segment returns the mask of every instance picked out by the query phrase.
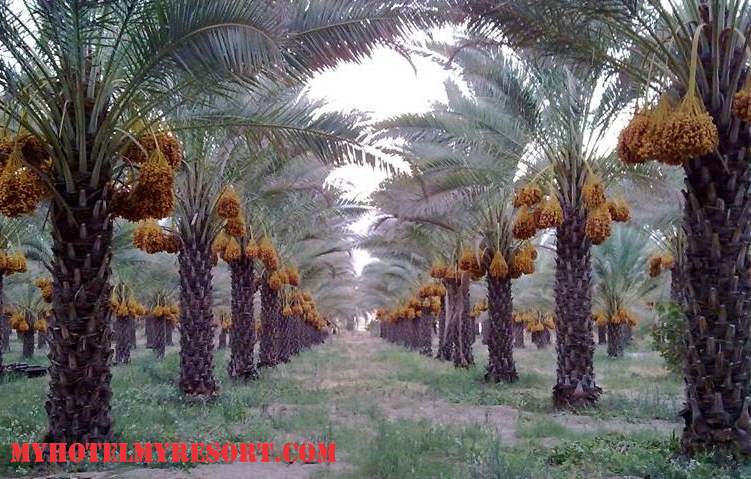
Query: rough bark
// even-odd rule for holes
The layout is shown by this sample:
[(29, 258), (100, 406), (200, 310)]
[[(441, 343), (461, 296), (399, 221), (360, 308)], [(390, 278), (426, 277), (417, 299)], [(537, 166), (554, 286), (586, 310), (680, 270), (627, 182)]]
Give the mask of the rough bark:
[(279, 352), (279, 362), (289, 362), (291, 355), (290, 350), (291, 346), (290, 341), (292, 330), (291, 319), (280, 315), (279, 321), (280, 325), (280, 334), (278, 342)]
[(475, 323), (474, 318), (470, 317), (471, 307), (470, 291), (469, 289), (470, 283), (469, 278), (464, 278), (462, 282), (463, 305), (461, 323), (461, 329), (464, 357), (464, 361), (471, 366), (475, 364), (473, 352), (473, 347), (476, 337)]
[(624, 331), (624, 325), (608, 322), (607, 327), (608, 335), (607, 350), (608, 356), (615, 358), (622, 356), (623, 354), (625, 344)]
[(2, 353), (8, 350), (9, 346), (11, 332), (12, 330), (10, 326), (8, 316), (4, 314), (3, 310), (4, 306), (3, 297), (3, 276), (0, 274), (0, 366), (2, 363)]
[(180, 321), (181, 325), (180, 344), (180, 389), (184, 394), (195, 395), (214, 395), (219, 388), (214, 377), (213, 368), (213, 345), (214, 333), (212, 325), (213, 320), (212, 301), (212, 262), (209, 240), (190, 240), (191, 234), (183, 234), (180, 252), (178, 256), (180, 277)]
[(512, 328), (513, 328), (514, 344), (514, 348), (525, 349), (525, 324), (521, 323), (514, 322)]
[(36, 346), (38, 350), (43, 349), (47, 344), (46, 331), (37, 331), (36, 336), (37, 342), (37, 346)]
[(243, 255), (240, 260), (230, 263), (231, 278), (232, 310), (233, 333), (230, 338), (231, 357), (228, 366), (228, 376), (235, 379), (256, 379), (258, 375), (255, 364), (254, 354), (255, 340), (255, 324), (253, 300), (256, 290), (256, 283), (254, 274), (253, 261)]
[(115, 364), (129, 364), (130, 362), (131, 341), (130, 332), (132, 327), (134, 327), (134, 318), (127, 316), (115, 316), (115, 328), (114, 326), (116, 343), (115, 352)]
[(469, 298), (469, 281), (465, 274), (462, 278), (455, 280), (446, 280), (447, 294), (447, 305), (446, 326), (449, 335), (453, 335), (453, 347), (452, 356), (455, 368), (466, 368), (474, 364), (471, 349), (474, 337), (474, 333), (469, 315), (470, 311)]
[(441, 307), (438, 316), (438, 349), (436, 358), (442, 360), (450, 360), (451, 356), (451, 350), (453, 342), (453, 337), (450, 335), (446, 326), (446, 304), (445, 297), (441, 297)]
[(597, 326), (598, 342), (598, 344), (606, 344), (607, 342), (607, 326)]
[(2, 376), (4, 370), (3, 361), (3, 352), (8, 348), (10, 329), (7, 318), (3, 311), (4, 310), (3, 293), (3, 281), (4, 277), (0, 271), (0, 376)]
[(591, 243), (585, 236), (586, 213), (580, 208), (564, 205), (564, 223), (557, 228), (557, 247), (555, 288), (557, 345), (557, 380), (552, 392), (555, 408), (569, 408), (574, 409), (594, 405), (602, 392), (595, 382), (593, 359), (594, 343), (591, 315), (591, 264), (590, 253)]
[(218, 349), (226, 349), (227, 347), (227, 342), (228, 330), (220, 327), (220, 329), (218, 339)]
[[(693, 159), (684, 164), (686, 183), (684, 211), (684, 229), (686, 237), (686, 263), (683, 269), (683, 295), (687, 325), (685, 340), (688, 350), (685, 364), (686, 402), (682, 415), (685, 421), (681, 444), (684, 452), (692, 454), (708, 451), (728, 455), (751, 455), (751, 419), (749, 415), (749, 376), (751, 372), (751, 352), (749, 346), (749, 313), (751, 298), (749, 247), (751, 243), (751, 194), (750, 157), (745, 147), (751, 143), (747, 124), (742, 125), (736, 139), (729, 125), (721, 125), (719, 151), (723, 158), (712, 155)], [(737, 119), (733, 127), (739, 127)]]
[(433, 317), (430, 308), (423, 308), (419, 324), (420, 324), (419, 343), (419, 351), (421, 355), (432, 356), (432, 329)]
[(35, 349), (35, 330), (30, 328), (28, 331), (21, 333), (22, 347), (22, 359), (28, 359), (33, 358), (34, 353)]
[(546, 328), (541, 331), (531, 333), (532, 342), (536, 345), (538, 349), (544, 349), (548, 347), (551, 343), (551, 334), (549, 329)]
[(153, 349), (155, 353), (156, 359), (161, 360), (165, 357), (166, 337), (166, 325), (167, 321), (163, 315), (159, 317), (154, 317), (153, 326), (154, 345)]
[(134, 316), (130, 322), (129, 320), (128, 325), (129, 339), (130, 339), (129, 344), (131, 349), (137, 349), (137, 342), (136, 319)]
[(108, 212), (110, 193), (107, 186), (109, 182), (109, 169), (105, 161), (105, 166), (94, 183), (89, 173), (74, 173), (75, 188), (70, 192), (62, 179), (56, 179), (55, 189), (60, 199), (52, 204), (51, 218), (53, 245), (53, 288), (50, 357), (50, 389), (45, 407), (49, 418), (49, 429), (44, 442), (67, 443), (95, 443), (112, 442), (112, 421), (110, 417), (112, 348), (109, 316), (111, 287), (109, 283), (111, 253), (112, 219)]
[(145, 319), (145, 325), (146, 349), (153, 349), (155, 346), (155, 318), (149, 314)]
[(168, 346), (174, 346), (173, 332), (174, 334), (175, 325), (172, 320), (167, 320), (165, 326), (165, 344)]
[(489, 357), (486, 369), (485, 380), (491, 382), (514, 382), (518, 377), (513, 356), (513, 330), (511, 281), (507, 278), (493, 278), (489, 274), (487, 278), (488, 302), (487, 340)]
[(261, 301), (261, 329), (260, 346), (259, 367), (272, 367), (279, 363), (278, 354), (279, 318), (281, 311), (281, 305), (278, 292), (271, 289), (268, 285), (268, 280), (265, 276), (260, 287)]

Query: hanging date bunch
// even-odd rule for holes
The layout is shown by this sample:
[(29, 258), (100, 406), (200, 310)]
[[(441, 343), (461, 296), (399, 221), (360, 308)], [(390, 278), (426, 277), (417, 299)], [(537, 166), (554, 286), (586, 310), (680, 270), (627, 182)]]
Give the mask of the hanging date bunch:
[(485, 276), (485, 267), (482, 253), (477, 251), (468, 249), (462, 252), (457, 263), (459, 271), (468, 273), (470, 277), (473, 281), (477, 281)]
[(45, 278), (37, 278), (34, 283), (40, 290), (43, 300), (47, 303), (51, 303), (53, 294), (53, 283), (51, 279)]
[(422, 308), (428, 310), (434, 315), (438, 315), (441, 310), (441, 298), (445, 297), (447, 293), (447, 289), (443, 284), (437, 283), (428, 283), (419, 287), (417, 293), (418, 298), (422, 299)]
[(0, 274), (7, 276), (19, 273), (25, 273), (27, 270), (27, 264), (26, 259), (23, 253), (19, 251), (12, 254), (10, 254), (0, 249)]
[(632, 327), (637, 325), (637, 321), (634, 315), (629, 311), (625, 308), (619, 308), (615, 313), (611, 315), (608, 322), (615, 325), (627, 325)]
[(609, 320), (608, 316), (603, 312), (602, 311), (593, 312), (591, 318), (597, 327), (604, 327), (608, 324)]
[(217, 201), (215, 209), (217, 214), (221, 219), (225, 220), (224, 231), (228, 236), (238, 239), (244, 238), (247, 229), (242, 206), (241, 200), (239, 196), (232, 185), (229, 185), (221, 192)]
[(41, 200), (49, 195), (49, 190), (46, 186), (41, 175), (47, 174), (51, 169), (52, 163), (45, 146), (36, 136), (23, 132), (17, 135), (0, 140), (0, 213), (11, 218), (32, 214)]
[(540, 188), (535, 184), (530, 184), (521, 188), (517, 191), (513, 200), (513, 205), (517, 210), (512, 226), (512, 233), (515, 238), (522, 240), (528, 240), (534, 237), (539, 229), (555, 227), (561, 224), (563, 220), (563, 212), (560, 204), (554, 195), (550, 195), (549, 199), (543, 201), (544, 197)]
[(653, 254), (648, 261), (648, 272), (649, 276), (653, 278), (659, 276), (663, 270), (672, 270), (675, 265), (675, 260), (673, 256), (669, 254)]
[(120, 291), (116, 294), (113, 294), (110, 300), (110, 307), (112, 311), (116, 316), (125, 317), (142, 317), (146, 315), (147, 311), (146, 307), (142, 304), (129, 292)]
[(610, 237), (612, 230), (612, 222), (628, 222), (631, 218), (630, 208), (624, 199), (620, 198), (615, 200), (607, 199), (604, 184), (600, 177), (591, 172), (586, 177), (582, 190), (582, 200), (587, 210), (587, 219), (585, 225), (585, 235), (595, 245), (601, 244)]
[[(114, 214), (130, 221), (138, 221), (151, 218), (157, 219), (169, 216), (174, 208), (174, 184), (176, 172), (182, 162), (183, 156), (181, 147), (176, 137), (169, 132), (160, 131), (153, 133), (146, 133), (138, 137), (135, 142), (130, 141), (121, 156), (129, 169), (126, 182), (117, 186), (112, 202), (112, 209)], [(138, 178), (135, 179), (134, 171), (138, 171)]]
[(164, 231), (163, 227), (155, 219), (147, 219), (138, 223), (133, 233), (132, 242), (135, 247), (149, 254), (153, 254), (163, 252), (173, 254), (179, 252), (180, 246), (180, 239), (173, 233)]
[(509, 269), (508, 276), (512, 279), (517, 279), (523, 275), (532, 275), (535, 271), (535, 265), (534, 263), (538, 256), (538, 252), (529, 241), (525, 241), (514, 250), (512, 260)]
[(15, 310), (11, 310), (9, 316), (9, 322), (12, 329), (20, 333), (25, 333), (31, 330), (32, 325), (27, 321), (26, 314), (20, 308)]
[(470, 317), (474, 319), (479, 318), (482, 314), (488, 310), (488, 305), (487, 300), (483, 300), (483, 301), (473, 304), (470, 311)]
[[(698, 65), (699, 27), (694, 38), (686, 92), (680, 101), (674, 103), (667, 93), (661, 95), (655, 107), (638, 110), (628, 125), (624, 128), (619, 136), (617, 151), (620, 159), (627, 164), (636, 164), (654, 160), (668, 165), (679, 166), (691, 159), (711, 154), (717, 150), (719, 143), (719, 133), (713, 119), (706, 110), (703, 101), (697, 94), (696, 78)], [(745, 121), (751, 118), (749, 107), (751, 95), (747, 83), (734, 97), (732, 112), (738, 118)]]

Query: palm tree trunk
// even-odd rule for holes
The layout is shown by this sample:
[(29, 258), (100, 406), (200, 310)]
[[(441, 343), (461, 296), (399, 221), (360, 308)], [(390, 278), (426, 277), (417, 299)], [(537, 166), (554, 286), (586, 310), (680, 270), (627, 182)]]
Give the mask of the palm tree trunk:
[(607, 326), (597, 326), (598, 342), (598, 344), (606, 344), (607, 342)]
[(442, 360), (448, 360), (450, 357), (450, 347), (446, 345), (451, 343), (447, 339), (446, 322), (445, 298), (441, 297), (441, 307), (438, 316), (438, 349), (436, 358)]
[(470, 290), (469, 290), (470, 282), (468, 278), (463, 278), (461, 282), (461, 290), (463, 297), (461, 323), (461, 327), (460, 334), (462, 334), (462, 349), (464, 356), (464, 361), (467, 365), (471, 366), (475, 364), (473, 353), (473, 345), (476, 339), (474, 319), (470, 316), (471, 308)]
[(444, 322), (443, 345), (439, 352), (440, 354), (440, 359), (448, 361), (452, 360), (454, 354), (456, 329), (455, 323), (450, 320), (449, 313), (446, 309), (450, 303), (447, 299), (448, 295), (444, 298), (442, 298), (442, 314)]
[(514, 322), (512, 328), (513, 328), (514, 344), (514, 348), (525, 349), (525, 327), (523, 323)]
[(593, 361), (594, 343), (591, 316), (591, 268), (590, 253), (591, 243), (585, 236), (586, 213), (567, 204), (564, 208), (564, 223), (557, 228), (557, 247), (555, 293), (556, 300), (557, 362), (557, 381), (552, 392), (555, 408), (571, 408), (575, 409), (596, 404), (602, 389), (595, 384)]
[(428, 356), (432, 356), (432, 327), (433, 319), (432, 314), (429, 308), (423, 308), (421, 319), (420, 317), (419, 350), (420, 354)]
[(112, 421), (110, 417), (111, 381), (110, 363), (112, 358), (111, 331), (109, 319), (111, 286), (109, 282), (111, 253), (112, 219), (107, 209), (109, 204), (109, 170), (105, 167), (95, 185), (91, 184), (91, 176), (86, 173), (74, 174), (75, 190), (70, 193), (61, 179), (54, 187), (67, 207), (53, 201), (51, 218), (53, 245), (53, 290), (50, 353), (50, 384), (48, 400), (45, 406), (49, 417), (49, 429), (44, 442), (51, 443), (95, 443), (112, 442)]
[(157, 359), (161, 360), (165, 357), (166, 335), (166, 325), (167, 321), (163, 315), (159, 317), (155, 317), (153, 322), (154, 350)]
[(231, 299), (233, 332), (230, 338), (231, 357), (228, 366), (228, 376), (235, 379), (256, 379), (258, 375), (255, 364), (254, 354), (255, 340), (255, 324), (253, 299), (256, 292), (256, 283), (254, 274), (253, 261), (242, 255), (239, 260), (230, 263), (232, 301)]
[(8, 321), (8, 319), (4, 313), (3, 292), (3, 276), (0, 272), (0, 376), (2, 376), (4, 371), (3, 360), (3, 353), (7, 348), (9, 344), (10, 327)]
[(607, 327), (608, 335), (607, 350), (608, 356), (615, 358), (622, 356), (625, 343), (623, 335), (624, 331), (624, 326), (620, 324), (615, 324), (608, 321)]
[(137, 343), (136, 318), (131, 316), (131, 320), (128, 323), (129, 340), (129, 345), (130, 349), (137, 349)]
[(37, 334), (37, 349), (41, 349), (47, 346), (48, 341), (47, 340), (47, 332), (45, 331), (38, 331)]
[(35, 333), (33, 327), (27, 331), (22, 333), (21, 332), (22, 346), (22, 359), (29, 359), (33, 357), (35, 349)]
[(516, 381), (518, 377), (513, 356), (512, 307), (511, 281), (507, 278), (495, 278), (488, 274), (487, 278), (488, 298), (488, 319), (487, 323), (488, 331), (488, 364), (486, 368), (485, 380), (491, 382), (499, 382), (503, 381), (509, 383)]
[(683, 274), (687, 331), (685, 338), (687, 354), (684, 370), (687, 396), (683, 415), (685, 422), (681, 444), (683, 451), (690, 454), (711, 450), (727, 455), (751, 455), (751, 420), (749, 416), (749, 384), (751, 365), (749, 345), (749, 302), (751, 295), (749, 248), (751, 244), (751, 197), (749, 193), (751, 182), (748, 154), (744, 145), (751, 143), (747, 124), (743, 124), (739, 138), (727, 138), (727, 129), (720, 128), (720, 159), (714, 155), (694, 159), (684, 164), (687, 191), (684, 209), (684, 228), (687, 244)]
[(279, 360), (284, 363), (289, 362), (291, 357), (290, 350), (291, 321), (288, 317), (280, 316), (279, 320), (280, 326), (280, 335), (278, 343), (279, 347)]
[(467, 345), (467, 330), (471, 330), (471, 324), (469, 316), (468, 294), (469, 282), (466, 277), (460, 279), (447, 281), (447, 327), (453, 335), (453, 358), (454, 366), (458, 368), (466, 368), (473, 364), (469, 360), (471, 357), (471, 350), (468, 354), (466, 350), (471, 348), (471, 343)]
[(261, 295), (261, 331), (260, 346), (259, 367), (274, 367), (278, 362), (277, 340), (279, 335), (278, 330), (278, 318), (280, 311), (280, 305), (278, 292), (271, 289), (268, 285), (268, 280), (264, 278), (260, 287)]
[(168, 346), (173, 346), (174, 342), (173, 336), (175, 325), (173, 321), (172, 320), (168, 320), (165, 324), (165, 344)]
[(301, 316), (295, 316), (296, 331), (294, 336), (295, 340), (295, 354), (298, 355), (303, 351), (304, 347), (304, 340), (305, 324)]
[(155, 318), (149, 314), (145, 319), (145, 325), (146, 347), (148, 349), (153, 349), (155, 346)]
[(180, 344), (180, 376), (179, 385), (183, 394), (214, 395), (219, 389), (213, 374), (213, 346), (214, 332), (212, 326), (213, 319), (212, 304), (212, 262), (209, 242), (190, 240), (191, 235), (183, 233), (181, 250), (178, 256), (181, 291), (180, 292), (180, 321), (181, 325)]
[(548, 347), (551, 342), (550, 332), (547, 328), (542, 331), (539, 331), (531, 333), (532, 342), (536, 345), (538, 349), (544, 349)]
[(115, 338), (116, 342), (115, 355), (115, 364), (130, 364), (130, 359), (131, 341), (130, 334), (131, 324), (134, 324), (134, 318), (126, 316), (115, 316)]

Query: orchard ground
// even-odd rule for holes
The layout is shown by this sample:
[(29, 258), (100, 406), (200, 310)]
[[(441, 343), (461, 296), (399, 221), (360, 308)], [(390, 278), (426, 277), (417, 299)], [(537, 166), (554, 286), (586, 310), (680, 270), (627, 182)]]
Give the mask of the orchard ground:
[[(216, 372), (224, 387), (213, 402), (186, 403), (177, 390), (178, 356), (176, 347), (169, 348), (165, 361), (156, 362), (150, 349), (137, 348), (132, 365), (114, 367), (112, 406), (118, 442), (274, 442), (277, 455), (288, 442), (336, 442), (336, 463), (320, 464), (251, 463), (135, 467), (131, 465), (111, 465), (106, 470), (90, 468), (76, 475), (73, 470), (37, 469), (10, 463), (10, 442), (36, 442), (42, 439), (47, 422), (43, 407), (49, 378), (4, 380), (0, 385), (0, 477), (176, 478), (520, 478), (734, 478), (751, 477), (749, 466), (731, 470), (719, 469), (702, 459), (688, 461), (672, 456), (682, 426), (677, 417), (683, 397), (682, 380), (668, 373), (661, 358), (650, 350), (646, 340), (631, 345), (623, 359), (609, 359), (601, 345), (595, 355), (597, 378), (604, 391), (598, 408), (577, 415), (553, 411), (550, 396), (555, 373), (554, 345), (539, 351), (533, 344), (515, 352), (520, 378), (514, 385), (485, 384), (482, 379), (488, 351), (478, 340), (475, 344), (477, 366), (466, 371), (387, 343), (367, 333), (342, 333), (285, 365), (262, 371), (259, 381), (232, 385), (226, 375), (227, 349), (216, 352)], [(21, 346), (14, 342), (4, 361), (16, 362)], [(36, 363), (45, 364), (44, 351), (37, 352)]]

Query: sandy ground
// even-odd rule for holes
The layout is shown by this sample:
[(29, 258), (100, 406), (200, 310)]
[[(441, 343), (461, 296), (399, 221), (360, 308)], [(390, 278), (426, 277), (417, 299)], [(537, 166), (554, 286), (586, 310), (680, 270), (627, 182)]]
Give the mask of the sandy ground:
[[(334, 400), (325, 406), (332, 421), (351, 426), (372, 427), (372, 418), (367, 411), (354, 411), (341, 407), (340, 402), (355, 397), (363, 397), (364, 410), (369, 405), (377, 405), (381, 415), (388, 420), (426, 420), (441, 425), (472, 426), (482, 427), (499, 434), (504, 445), (511, 446), (519, 442), (515, 432), (521, 419), (533, 419), (539, 416), (507, 406), (477, 406), (453, 404), (434, 399), (425, 385), (396, 380), (397, 365), (385, 364), (374, 359), (387, 347), (383, 341), (364, 333), (344, 333), (333, 337), (323, 348), (330, 348), (336, 360), (315, 370), (316, 387), (334, 392)], [(88, 473), (70, 476), (41, 476), (47, 479), (62, 477), (69, 479), (98, 479), (121, 478), (146, 479), (194, 479), (215, 478), (238, 479), (242, 478), (275, 479), (309, 478), (313, 474), (327, 468), (337, 471), (347, 468), (346, 458), (337, 450), (337, 462), (327, 464), (243, 463), (204, 465), (187, 470), (138, 468), (101, 473)], [(635, 424), (619, 420), (607, 420), (594, 417), (565, 414), (553, 414), (545, 416), (575, 432), (612, 432), (629, 433), (642, 430), (656, 430), (664, 434), (676, 429), (677, 424), (658, 420)], [(273, 404), (265, 412), (280, 417), (291, 416), (303, 406)], [(290, 379), (310, 384), (310, 375), (292, 374)]]

